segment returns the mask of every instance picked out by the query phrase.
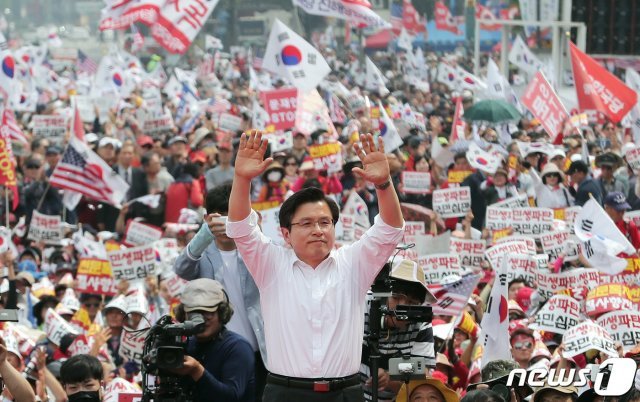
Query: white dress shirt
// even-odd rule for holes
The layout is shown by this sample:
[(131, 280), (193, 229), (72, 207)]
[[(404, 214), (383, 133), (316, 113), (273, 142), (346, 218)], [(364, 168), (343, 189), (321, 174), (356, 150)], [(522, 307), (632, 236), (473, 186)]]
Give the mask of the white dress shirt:
[(248, 217), (238, 222), (227, 221), (227, 235), (235, 240), (237, 248), (260, 291), (268, 359), (267, 368), (273, 373), (286, 376), (304, 378), (328, 378), (343, 377), (359, 372), (364, 330), (366, 294), (377, 274), (392, 254), (403, 235), (404, 228), (395, 228), (386, 224), (377, 215), (374, 225), (355, 243), (330, 252), (330, 256), (314, 269), (300, 260), (292, 249), (274, 244), (257, 226), (258, 214), (253, 210)]

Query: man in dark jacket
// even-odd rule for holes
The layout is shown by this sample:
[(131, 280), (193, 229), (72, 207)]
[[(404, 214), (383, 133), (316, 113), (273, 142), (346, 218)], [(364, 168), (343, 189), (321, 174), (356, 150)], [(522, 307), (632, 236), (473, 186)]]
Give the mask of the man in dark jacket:
[(603, 199), (601, 189), (597, 182), (589, 175), (589, 167), (583, 160), (577, 160), (572, 163), (567, 172), (568, 175), (570, 175), (572, 184), (578, 185), (575, 195), (575, 205), (582, 206), (588, 201), (591, 195), (601, 206), (603, 202)]
[(481, 231), (484, 225), (487, 204), (480, 184), (486, 180), (486, 176), (482, 171), (478, 170), (467, 177), (461, 184), (461, 186), (468, 186), (470, 190), (471, 200), (471, 209), (474, 217), (472, 223), (472, 227)]

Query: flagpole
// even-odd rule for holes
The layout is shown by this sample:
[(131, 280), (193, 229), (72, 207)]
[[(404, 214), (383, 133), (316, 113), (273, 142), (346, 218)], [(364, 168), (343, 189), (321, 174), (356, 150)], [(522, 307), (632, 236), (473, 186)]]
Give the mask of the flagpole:
[(48, 192), (50, 188), (50, 182), (47, 182), (47, 185), (43, 194), (40, 199), (36, 208), (37, 211), (39, 211)]
[(10, 222), (9, 215), (10, 211), (9, 204), (9, 199), (8, 190), (9, 190), (7, 186), (4, 187), (5, 191), (5, 216), (6, 228), (9, 228), (10, 226)]

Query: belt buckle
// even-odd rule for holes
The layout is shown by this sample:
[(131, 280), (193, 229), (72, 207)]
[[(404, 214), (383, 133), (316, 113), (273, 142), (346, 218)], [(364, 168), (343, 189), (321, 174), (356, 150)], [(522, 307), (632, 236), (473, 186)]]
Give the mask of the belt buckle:
[(314, 381), (313, 386), (313, 391), (316, 392), (329, 392), (330, 390), (330, 385), (329, 381)]

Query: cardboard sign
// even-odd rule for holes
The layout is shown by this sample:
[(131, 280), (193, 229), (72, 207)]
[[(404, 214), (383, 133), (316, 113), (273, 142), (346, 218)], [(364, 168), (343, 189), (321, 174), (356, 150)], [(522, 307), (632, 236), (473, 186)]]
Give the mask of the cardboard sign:
[(119, 355), (125, 359), (129, 361), (134, 361), (140, 365), (142, 357), (143, 356), (144, 344), (147, 333), (147, 331), (140, 333), (134, 333), (126, 331), (122, 331), (120, 341)]
[(462, 267), (481, 268), (481, 264), (484, 259), (486, 245), (483, 240), (476, 240), (453, 238), (450, 239), (450, 253), (458, 255), (461, 260)]
[(342, 170), (342, 162), (341, 145), (338, 141), (329, 143), (317, 145), (313, 145), (309, 147), (309, 152), (314, 164), (314, 169), (317, 171), (322, 171), (326, 170), (329, 173), (337, 172)]
[(403, 171), (401, 176), (401, 180), (403, 187), (402, 192), (408, 194), (427, 194), (431, 192), (431, 173), (427, 172), (413, 172)]
[(625, 154), (627, 162), (632, 169), (636, 173), (640, 171), (640, 148), (636, 147), (633, 148), (628, 150), (627, 150)]
[(512, 240), (499, 243), (491, 247), (485, 251), (485, 256), (489, 261), (494, 270), (499, 270), (501, 266), (503, 257), (508, 254), (522, 254), (535, 255), (535, 250), (531, 253), (529, 246), (525, 241), (519, 240)]
[(160, 239), (163, 235), (163, 231), (161, 228), (134, 220), (131, 220), (127, 226), (126, 231), (126, 237), (125, 244), (133, 246), (144, 245), (152, 243)]
[(34, 137), (44, 137), (49, 139), (53, 142), (60, 144), (62, 143), (64, 136), (68, 129), (68, 117), (59, 115), (34, 115), (32, 120), (33, 126), (33, 133)]
[(137, 386), (123, 378), (116, 377), (106, 385), (103, 400), (105, 402), (140, 402), (142, 397), (142, 391)]
[(537, 272), (537, 277), (538, 291), (544, 299), (548, 299), (561, 290), (568, 289), (581, 293), (588, 289), (595, 288), (599, 283), (599, 272), (595, 269), (588, 269), (581, 268), (565, 272), (559, 274), (542, 272)]
[(521, 98), (521, 103), (532, 113), (535, 118), (539, 120), (545, 130), (550, 136), (552, 142), (558, 133), (562, 132), (564, 122), (570, 117), (564, 106), (550, 84), (547, 80), (542, 72), (538, 71), (529, 84)]
[(537, 237), (552, 230), (553, 228), (553, 210), (548, 208), (542, 208), (520, 207), (518, 208), (513, 208), (511, 216), (510, 225), (516, 233)]
[(419, 234), (425, 234), (425, 222), (419, 221), (406, 221), (405, 224), (404, 232), (405, 236), (410, 235), (408, 236), (413, 236)]
[(573, 357), (592, 349), (595, 349), (605, 353), (612, 357), (619, 357), (610, 334), (604, 329), (592, 321), (588, 320), (571, 328), (563, 334), (564, 351), (563, 354), (566, 357)]
[(113, 295), (117, 294), (117, 282), (114, 280), (110, 263), (107, 261), (96, 259), (80, 259), (77, 270), (76, 278), (77, 282), (75, 289), (84, 293), (107, 295)]
[(184, 289), (187, 283), (187, 281), (183, 279), (174, 273), (167, 275), (164, 280), (168, 291), (171, 296), (175, 298), (179, 297)]
[(143, 121), (143, 125), (142, 129), (145, 134), (159, 133), (160, 132), (171, 131), (174, 127), (174, 120), (170, 113), (166, 113), (166, 114), (159, 116), (148, 115), (146, 119)]
[(499, 207), (494, 204), (486, 207), (485, 228), (492, 230), (501, 230), (505, 229), (510, 228), (510, 220), (512, 215), (510, 209), (504, 208)]
[(499, 202), (492, 204), (491, 207), (504, 208), (509, 209), (521, 207), (529, 207), (528, 198), (526, 194), (522, 194), (517, 196), (511, 197)]
[(149, 276), (157, 275), (158, 267), (154, 245), (143, 246), (113, 251), (109, 251), (107, 254), (112, 268), (113, 276), (118, 281), (122, 279), (129, 280), (143, 279)]
[(467, 214), (471, 207), (471, 197), (469, 187), (465, 186), (461, 187), (436, 190), (433, 193), (433, 203), (434, 211), (442, 218), (447, 218), (462, 217)]
[(46, 313), (45, 320), (45, 331), (49, 340), (54, 344), (59, 346), (61, 341), (62, 337), (68, 333), (78, 334), (70, 324), (54, 311), (54, 309), (48, 309)]
[(554, 332), (552, 333), (564, 334), (568, 329), (577, 325), (581, 321), (580, 312), (580, 303), (572, 297), (565, 295), (555, 295), (546, 303), (536, 315), (535, 329), (540, 330)]
[(596, 323), (607, 331), (611, 336), (614, 342), (620, 342), (626, 352), (634, 348), (640, 341), (640, 313), (636, 312), (622, 311), (615, 311), (604, 315), (597, 319)]
[(542, 234), (540, 238), (542, 246), (544, 252), (549, 255), (551, 259), (557, 259), (560, 254), (564, 252), (565, 246), (565, 242), (570, 238), (570, 233), (567, 229), (563, 231), (553, 231), (548, 233)]
[(448, 172), (447, 180), (450, 187), (455, 187), (455, 185), (459, 185), (469, 176), (474, 172), (471, 170), (462, 170), (450, 169)]
[(529, 236), (522, 235), (516, 234), (518, 235), (511, 235), (500, 239), (495, 243), (497, 244), (514, 241), (525, 242), (527, 250), (527, 254), (532, 254), (530, 255), (536, 254), (537, 250), (536, 241)]
[(596, 317), (602, 314), (614, 311), (627, 311), (637, 309), (637, 304), (638, 300), (637, 293), (638, 288), (633, 289), (623, 284), (617, 283), (607, 283), (593, 288), (588, 292), (585, 304), (585, 310), (588, 315), (592, 317)]
[(425, 274), (426, 283), (429, 285), (440, 285), (443, 278), (452, 274), (462, 275), (462, 271), (460, 263), (460, 259), (457, 255), (449, 254), (430, 254), (432, 255), (419, 256), (416, 263), (422, 268)]
[(75, 339), (68, 348), (67, 351), (72, 357), (79, 354), (89, 354), (92, 346), (96, 340), (92, 337), (88, 337), (84, 334), (81, 334)]
[(223, 113), (219, 115), (218, 124), (218, 129), (221, 130), (232, 133), (236, 133), (237, 131), (241, 130), (242, 126), (242, 117), (238, 116), (228, 113)]
[(528, 284), (532, 285), (537, 280), (537, 263), (532, 255), (524, 254), (508, 254), (502, 258), (507, 258), (507, 281), (510, 282), (515, 279), (520, 278), (524, 279)]
[(29, 228), (28, 237), (30, 239), (38, 241), (42, 241), (48, 244), (60, 244), (63, 235), (61, 223), (62, 221), (60, 216), (46, 215), (34, 210), (33, 213)]
[(627, 258), (627, 267), (620, 273), (616, 275), (607, 275), (601, 272), (601, 283), (625, 283), (629, 285), (640, 285), (640, 258)]
[(284, 88), (270, 91), (262, 91), (260, 95), (265, 111), (268, 112), (270, 124), (273, 124), (276, 130), (287, 130), (294, 127), (296, 119), (297, 100), (298, 92), (297, 88)]

